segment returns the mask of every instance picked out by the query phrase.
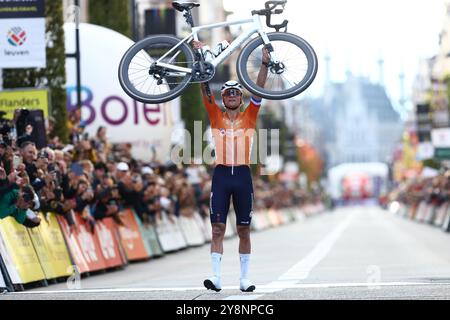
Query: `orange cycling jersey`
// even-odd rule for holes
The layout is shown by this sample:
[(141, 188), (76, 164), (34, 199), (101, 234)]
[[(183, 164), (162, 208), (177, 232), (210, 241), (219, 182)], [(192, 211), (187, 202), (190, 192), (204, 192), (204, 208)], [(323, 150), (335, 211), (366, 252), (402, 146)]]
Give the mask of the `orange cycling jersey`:
[(245, 165), (250, 165), (251, 150), (256, 126), (257, 116), (260, 108), (261, 102), (256, 100), (252, 97), (248, 106), (244, 112), (239, 113), (237, 117), (232, 121), (226, 112), (222, 111), (211, 95), (211, 101), (207, 96), (203, 96), (203, 101), (210, 120), (215, 150), (216, 165), (236, 166)]

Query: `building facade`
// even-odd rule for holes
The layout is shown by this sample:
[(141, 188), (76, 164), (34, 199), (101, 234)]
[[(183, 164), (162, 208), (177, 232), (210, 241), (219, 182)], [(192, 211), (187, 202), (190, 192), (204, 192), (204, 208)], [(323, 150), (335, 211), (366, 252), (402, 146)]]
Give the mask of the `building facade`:
[(348, 74), (347, 80), (343, 83), (331, 83), (326, 86), (322, 97), (304, 101), (302, 107), (309, 109), (309, 116), (302, 121), (308, 121), (306, 128), (310, 127), (315, 129), (307, 130), (311, 136), (310, 140), (318, 149), (325, 161), (328, 168), (344, 163), (373, 162), (390, 162), (396, 145), (401, 138), (402, 126), (400, 116), (394, 109), (383, 87), (379, 84), (370, 83), (369, 79)]

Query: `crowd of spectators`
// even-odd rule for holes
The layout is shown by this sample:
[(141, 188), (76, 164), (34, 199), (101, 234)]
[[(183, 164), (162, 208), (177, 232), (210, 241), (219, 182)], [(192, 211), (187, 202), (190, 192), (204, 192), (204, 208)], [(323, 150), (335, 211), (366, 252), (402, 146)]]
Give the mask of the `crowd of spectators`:
[[(20, 223), (30, 228), (38, 226), (41, 222), (36, 212), (54, 213), (65, 217), (72, 229), (76, 227), (73, 214), (78, 214), (93, 228), (97, 220), (111, 217), (119, 224), (123, 224), (120, 218), (120, 213), (124, 207), (132, 207), (144, 224), (154, 224), (161, 220), (163, 213), (171, 220), (175, 216), (191, 216), (197, 211), (204, 217), (208, 217), (211, 185), (212, 167), (192, 164), (184, 167), (169, 163), (164, 164), (156, 161), (142, 161), (132, 158), (131, 144), (113, 144), (109, 142), (106, 127), (99, 127), (94, 136), (89, 136), (81, 119), (81, 111), (71, 112), (67, 125), (70, 131), (70, 143), (63, 144), (58, 137), (51, 138), (55, 121), (50, 117), (46, 124), (47, 146), (38, 150), (31, 134), (34, 129), (29, 123), (23, 136), (14, 137), (13, 130), (2, 135), (0, 142), (0, 219), (10, 215)], [(298, 188), (289, 188), (283, 184), (266, 182), (258, 178), (254, 180), (255, 194), (255, 210), (293, 206), (312, 199), (310, 194)]]
[(398, 186), (391, 191), (388, 197), (388, 201), (397, 201), (416, 208), (422, 201), (435, 206), (439, 206), (446, 202), (450, 201), (450, 170), (442, 170), (436, 174), (438, 175), (428, 176), (420, 176), (410, 179), (405, 180), (399, 183)]

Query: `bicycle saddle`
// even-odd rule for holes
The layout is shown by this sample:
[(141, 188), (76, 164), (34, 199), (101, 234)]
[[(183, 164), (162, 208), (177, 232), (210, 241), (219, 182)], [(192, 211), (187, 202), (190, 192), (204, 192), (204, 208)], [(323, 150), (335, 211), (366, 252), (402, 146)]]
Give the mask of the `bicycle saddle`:
[(172, 2), (172, 4), (173, 8), (181, 12), (186, 11), (188, 11), (195, 7), (199, 7), (200, 5), (200, 4), (193, 2)]

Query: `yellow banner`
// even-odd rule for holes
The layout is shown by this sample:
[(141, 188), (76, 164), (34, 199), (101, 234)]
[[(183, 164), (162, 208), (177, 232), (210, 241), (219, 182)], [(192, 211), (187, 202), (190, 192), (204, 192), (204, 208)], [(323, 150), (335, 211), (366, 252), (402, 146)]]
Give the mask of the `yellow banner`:
[(29, 283), (46, 279), (39, 260), (27, 230), (24, 226), (20, 225), (11, 217), (7, 217), (7, 218), (0, 220), (0, 232), (14, 263), (17, 270), (23, 283)]
[(6, 112), (5, 119), (12, 120), (16, 109), (26, 108), (30, 110), (39, 109), (43, 110), (45, 118), (48, 118), (49, 111), (49, 107), (48, 90), (42, 89), (36, 90), (16, 90), (0, 91), (0, 111)]
[(37, 227), (33, 229), (29, 229), (27, 230), (39, 260), (46, 279), (52, 279), (57, 278), (56, 274), (51, 262), (51, 255), (47, 248), (46, 244), (41, 235), (41, 233)]
[(69, 276), (73, 273), (73, 269), (68, 250), (61, 230), (56, 217), (52, 212), (47, 215), (40, 213), (38, 214), (41, 219), (41, 223), (39, 227), (29, 230), (30, 236), (36, 229), (39, 233), (43, 244), (46, 249), (48, 260), (51, 270), (53, 273), (53, 278), (60, 277)]

